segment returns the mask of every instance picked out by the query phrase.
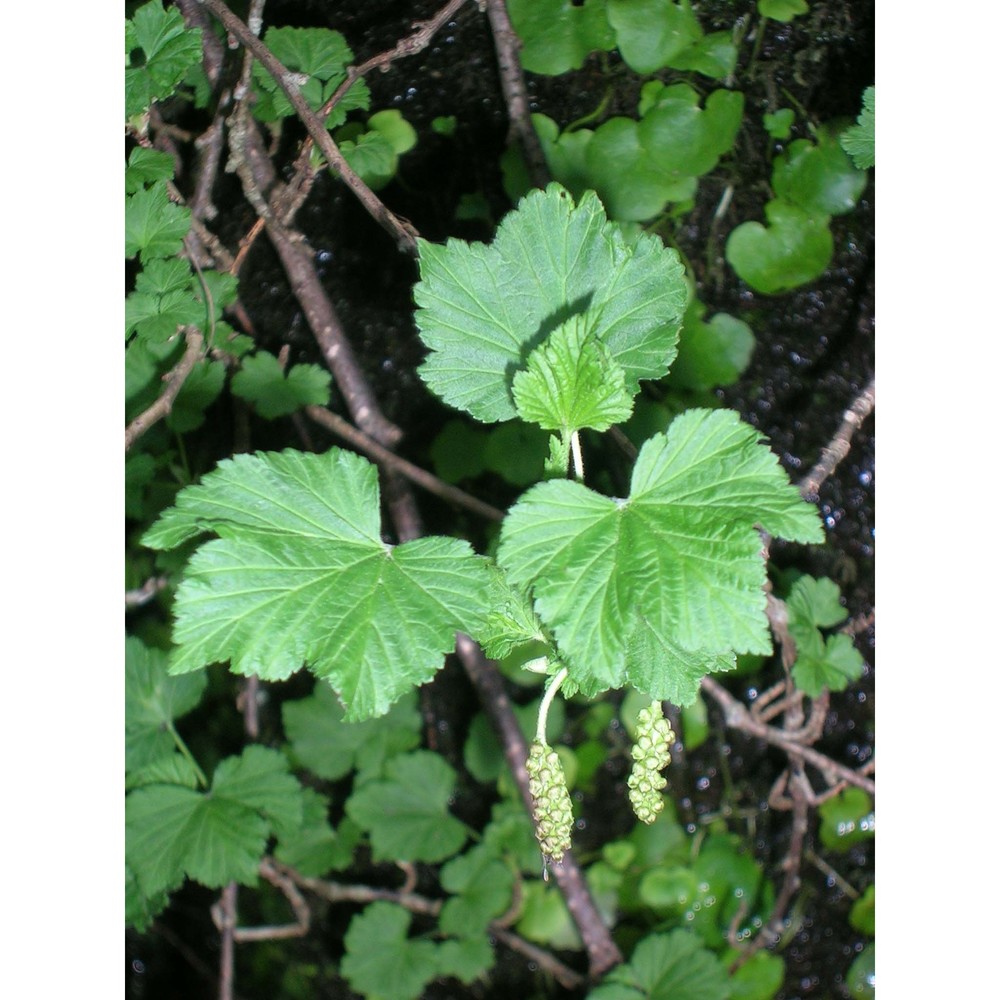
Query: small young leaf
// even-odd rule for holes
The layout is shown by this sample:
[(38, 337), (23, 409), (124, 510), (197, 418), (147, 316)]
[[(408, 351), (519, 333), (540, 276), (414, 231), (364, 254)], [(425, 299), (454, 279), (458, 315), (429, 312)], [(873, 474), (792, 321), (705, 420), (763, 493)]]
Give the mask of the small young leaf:
[(513, 396), (520, 417), (545, 429), (559, 431), (565, 439), (578, 430), (588, 428), (602, 431), (628, 419), (632, 410), (632, 399), (625, 387), (624, 370), (610, 358), (590, 331), (591, 316), (575, 315), (556, 328), (544, 343), (529, 355), (526, 369), (517, 373), (513, 381)]
[(840, 138), (841, 146), (852, 158), (856, 167), (862, 170), (869, 169), (875, 165), (875, 89), (872, 85), (864, 91), (862, 109), (857, 118), (857, 123), (844, 131)]
[(130, 260), (138, 254), (144, 265), (156, 257), (173, 257), (181, 250), (183, 238), (189, 229), (191, 214), (188, 208), (173, 204), (169, 200), (165, 182), (158, 182), (148, 188), (139, 190), (126, 198), (125, 219), (125, 257)]
[(134, 193), (149, 183), (173, 178), (174, 166), (172, 156), (163, 152), (138, 146), (130, 153), (125, 172), (125, 185), (126, 193)]
[(285, 371), (276, 357), (266, 351), (258, 351), (254, 356), (243, 359), (240, 371), (233, 376), (231, 388), (234, 394), (253, 404), (257, 413), (267, 420), (290, 414), (307, 405), (325, 405), (329, 400), (331, 378), (330, 373), (313, 364), (296, 364)]
[(350, 865), (360, 833), (350, 820), (345, 821), (336, 832), (330, 826), (327, 818), (329, 806), (326, 798), (312, 789), (305, 788), (303, 792), (302, 825), (296, 829), (286, 827), (279, 836), (275, 855), (279, 861), (296, 869), (299, 873), (308, 877), (322, 877), (332, 870), (341, 870)]
[(448, 812), (449, 801), (454, 791), (456, 776), (454, 771), (440, 755), (427, 751), (417, 751), (396, 757), (387, 765), (387, 779), (369, 781), (352, 794), (346, 805), (347, 814), (363, 829), (370, 833), (374, 858), (378, 861), (392, 860), (437, 862), (452, 856), (463, 846), (469, 834), (465, 826)]
[(824, 847), (840, 852), (845, 852), (858, 843), (874, 838), (875, 830), (875, 820), (871, 799), (863, 789), (848, 786), (835, 797), (827, 800), (817, 808), (821, 819), (819, 836)]
[(208, 530), (221, 537), (203, 544), (193, 556), (177, 593), (173, 671), (181, 673), (230, 659), (234, 672), (284, 680), (306, 662), (317, 676), (329, 679), (346, 706), (346, 719), (355, 721), (384, 714), (403, 693), (432, 678), (453, 646), (456, 630), (476, 631), (485, 617), (489, 579), (485, 561), (459, 540), (431, 536), (393, 547), (381, 541), (377, 473), (369, 461), (335, 447), (325, 454), (284, 453), (237, 456), (179, 494), (176, 502), (145, 536), (144, 543), (154, 548), (169, 549)]
[(679, 257), (656, 237), (642, 234), (629, 244), (618, 226), (609, 222), (597, 197), (588, 191), (576, 206), (566, 190), (554, 183), (544, 191), (534, 190), (500, 223), (493, 245), (469, 244), (452, 239), (443, 247), (420, 241), (421, 280), (414, 288), (421, 339), (432, 352), (419, 371), (422, 378), (441, 399), (485, 422), (508, 420), (518, 415), (510, 389), (514, 373), (526, 366), (527, 357), (555, 328), (576, 314), (587, 313), (595, 320), (591, 332), (611, 358), (624, 370), (626, 389), (634, 396), (640, 379), (662, 377), (676, 353), (677, 334), (688, 294)]
[[(201, 30), (186, 28), (181, 12), (174, 7), (164, 9), (160, 0), (152, 0), (136, 10), (132, 18), (126, 20), (125, 39), (126, 64), (125, 76), (126, 120), (146, 110), (153, 100), (169, 96), (189, 67), (201, 58)], [(142, 52), (141, 65), (129, 65), (138, 49)]]

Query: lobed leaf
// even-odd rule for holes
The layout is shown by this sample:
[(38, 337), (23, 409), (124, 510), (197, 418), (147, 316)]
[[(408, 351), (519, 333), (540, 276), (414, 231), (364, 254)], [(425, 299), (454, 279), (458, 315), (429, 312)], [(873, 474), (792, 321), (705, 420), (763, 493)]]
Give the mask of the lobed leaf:
[(630, 495), (625, 501), (606, 498), (575, 482), (553, 481), (536, 485), (515, 504), (503, 526), (497, 559), (515, 585), (532, 587), (537, 615), (554, 633), (560, 653), (565, 655), (572, 677), (588, 695), (629, 682), (652, 696), (686, 704), (696, 697), (698, 681), (705, 673), (734, 666), (734, 652), (769, 652), (770, 643), (765, 612), (765, 571), (757, 525), (773, 535), (804, 542), (821, 542), (823, 529), (814, 508), (803, 501), (757, 433), (730, 411), (695, 410), (675, 418), (666, 435), (658, 434), (644, 443), (633, 471)]
[(625, 373), (626, 389), (634, 396), (640, 379), (662, 377), (676, 353), (677, 333), (688, 294), (677, 252), (665, 248), (658, 238), (641, 233), (631, 244), (607, 217), (594, 192), (585, 193), (577, 206), (563, 187), (552, 183), (545, 191), (531, 191), (501, 223), (491, 246), (452, 239), (443, 247), (420, 241), (420, 281), (415, 287), (416, 319), (422, 340), (431, 352), (419, 371), (426, 384), (448, 404), (466, 410), (483, 422), (508, 420), (518, 415), (510, 387), (515, 373), (526, 366), (528, 355), (557, 327), (575, 315), (588, 314), (592, 335)]
[(349, 722), (381, 715), (405, 692), (431, 679), (454, 644), (455, 631), (477, 629), (486, 613), (489, 578), (485, 562), (463, 541), (432, 536), (392, 547), (380, 540), (378, 474), (368, 461), (349, 452), (333, 449), (322, 455), (294, 452), (238, 456), (179, 494), (176, 503), (145, 535), (144, 544), (166, 550), (209, 530), (221, 537), (201, 545), (191, 560), (176, 596), (172, 670), (178, 674), (229, 659), (234, 672), (282, 680), (306, 663), (317, 676), (328, 679), (344, 703)]

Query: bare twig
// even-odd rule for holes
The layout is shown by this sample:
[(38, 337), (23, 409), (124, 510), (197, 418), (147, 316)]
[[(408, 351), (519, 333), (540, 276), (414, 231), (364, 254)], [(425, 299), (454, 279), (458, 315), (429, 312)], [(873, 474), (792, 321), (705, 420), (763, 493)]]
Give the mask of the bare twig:
[(144, 606), (154, 599), (160, 592), (168, 586), (170, 579), (166, 576), (157, 576), (148, 578), (141, 587), (126, 591), (125, 596), (125, 605), (127, 611)]
[(387, 468), (395, 470), (422, 488), (457, 506), (465, 508), (487, 519), (499, 522), (505, 517), (504, 512), (450, 484), (446, 483), (420, 467), (400, 457), (355, 427), (343, 418), (324, 407), (314, 405), (306, 408), (305, 412), (313, 420)]
[(164, 391), (153, 404), (131, 421), (125, 431), (125, 452), (129, 451), (137, 439), (158, 421), (168, 416), (184, 382), (202, 356), (204, 345), (202, 334), (195, 327), (184, 327), (187, 347), (182, 358), (164, 378), (167, 384)]
[(521, 43), (511, 24), (504, 0), (486, 0), (486, 8), (494, 40), (502, 88), (508, 109), (510, 124), (508, 144), (516, 137), (521, 144), (532, 183), (538, 187), (545, 187), (551, 177), (539, 139), (532, 124), (525, 80), (519, 56)]
[(228, 31), (249, 49), (275, 79), (331, 167), (356, 196), (375, 221), (393, 237), (400, 248), (411, 254), (416, 254), (418, 234), (412, 225), (393, 214), (348, 164), (321, 120), (310, 108), (301, 94), (296, 76), (279, 62), (242, 21), (220, 0), (201, 0), (209, 11), (221, 21)]
[(221, 934), (219, 993), (219, 1000), (232, 1000), (234, 984), (234, 963), (236, 908), (238, 887), (235, 882), (230, 882), (223, 890), (220, 901), (212, 907), (211, 913), (214, 921)]
[[(346, 885), (302, 875), (294, 869), (270, 858), (265, 858), (261, 864), (261, 874), (267, 868), (284, 877), (290, 882), (331, 903), (356, 903), (365, 904), (378, 901), (392, 902), (415, 914), (437, 917), (443, 906), (443, 900), (429, 898), (407, 890), (386, 890), (363, 885)], [(499, 920), (489, 923), (488, 932), (501, 943), (526, 957), (557, 979), (565, 988), (576, 989), (584, 984), (584, 978), (548, 952), (532, 944), (509, 930)]]
[(814, 500), (818, 498), (819, 487), (832, 473), (849, 452), (852, 437), (875, 407), (875, 382), (873, 378), (844, 414), (841, 425), (828, 445), (823, 449), (819, 461), (799, 483), (800, 492), (807, 499)]
[(768, 742), (790, 753), (801, 754), (804, 760), (823, 772), (862, 789), (870, 794), (875, 795), (875, 783), (861, 774), (841, 764), (808, 746), (802, 745), (788, 735), (784, 730), (769, 726), (756, 720), (742, 703), (735, 698), (720, 684), (711, 677), (706, 677), (701, 681), (702, 690), (708, 694), (723, 708), (726, 725)]

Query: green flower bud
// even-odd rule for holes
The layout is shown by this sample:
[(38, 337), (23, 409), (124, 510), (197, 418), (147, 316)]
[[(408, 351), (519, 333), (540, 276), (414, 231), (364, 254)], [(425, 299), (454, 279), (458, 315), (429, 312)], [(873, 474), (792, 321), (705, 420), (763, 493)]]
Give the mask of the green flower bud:
[(527, 766), (529, 777), (529, 786), (534, 803), (535, 832), (543, 854), (557, 864), (571, 845), (571, 832), (573, 823), (572, 808), (565, 777), (558, 754), (548, 746), (537, 740), (531, 746)]
[(666, 779), (660, 772), (671, 760), (669, 749), (676, 738), (668, 722), (663, 716), (661, 702), (656, 701), (638, 713), (636, 740), (631, 752), (634, 761), (632, 771), (627, 781), (630, 801), (637, 818), (647, 824), (653, 823), (663, 807), (661, 791), (666, 786)]

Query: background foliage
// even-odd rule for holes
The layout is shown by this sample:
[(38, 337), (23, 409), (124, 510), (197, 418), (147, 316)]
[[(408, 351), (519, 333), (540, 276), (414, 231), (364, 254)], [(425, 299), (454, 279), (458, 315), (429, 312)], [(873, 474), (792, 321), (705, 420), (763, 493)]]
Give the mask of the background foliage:
[[(771, 585), (785, 615), (770, 618), (779, 655), (748, 647), (723, 686), (655, 693), (691, 704), (671, 717), (682, 738), (669, 774), (676, 798), (652, 827), (637, 826), (623, 806), (629, 741), (643, 698), (632, 690), (591, 702), (576, 697), (550, 715), (547, 736), (562, 758), (582, 826), (574, 835), (590, 899), (623, 959), (600, 984), (602, 933), (569, 918), (580, 895), (541, 877), (540, 856), (500, 743), (454, 662), (417, 696), (410, 691), (438, 668), (408, 666), (415, 651), (441, 657), (458, 627), (476, 631), (476, 590), (500, 586), (471, 553), (495, 551), (496, 527), (464, 499), (471, 495), (505, 509), (553, 466), (552, 448), (520, 416), (562, 434), (564, 472), (572, 432), (626, 421), (617, 447), (586, 431), (589, 481), (602, 492), (627, 496), (629, 443), (647, 457), (677, 427), (724, 422), (727, 405), (765, 433), (793, 479), (815, 464), (871, 375), (871, 176), (867, 170), (868, 5), (566, 2), (508, 5), (535, 98), (538, 147), (504, 141), (506, 115), (485, 16), (466, 4), (414, 58), (351, 83), (347, 69), (411, 32), (412, 9), (347, 13), (266, 5), (263, 44), (303, 81), (302, 98), (315, 113), (340, 89), (343, 99), (321, 118), (337, 147), (302, 147), (301, 117), (261, 61), (246, 64), (199, 5), (128, 5), (126, 210), (127, 814), (126, 896), (130, 954), (146, 956), (128, 988), (155, 997), (167, 978), (190, 977), (188, 996), (232, 993), (284, 996), (526, 995), (595, 997), (870, 995), (865, 973), (873, 961), (872, 802), (862, 788), (803, 777), (802, 744), (849, 771), (871, 756), (871, 437), (855, 433), (853, 458), (834, 476), (823, 466), (812, 489), (828, 537), (825, 553), (772, 544)], [(659, 237), (679, 251), (689, 296), (661, 304), (681, 326), (675, 365), (654, 370), (610, 352), (636, 402), (588, 412), (532, 400), (547, 379), (566, 385), (562, 353), (594, 330), (561, 328), (513, 387), (468, 382), (434, 361), (449, 335), (432, 311), (476, 279), (443, 269), (446, 237), (492, 241), (496, 223), (531, 186), (541, 166), (582, 204), (593, 189), (619, 228), (613, 266), (594, 266), (627, 297), (627, 253), (641, 258)], [(368, 436), (350, 447), (388, 446), (438, 474), (419, 514), (442, 538), (405, 538), (397, 519), (398, 552), (445, 572), (469, 563), (436, 600), (452, 617), (418, 606), (405, 581), (371, 576), (385, 550), (375, 468), (349, 451), (330, 450), (343, 412)], [(531, 645), (535, 621), (513, 593), (505, 604), (522, 642), (490, 634), (522, 730), (532, 733), (541, 677), (519, 668), (546, 650)], [(267, 605), (286, 631), (243, 624), (247, 565), (307, 574), (313, 596), (295, 606), (283, 589)], [(351, 172), (422, 233), (420, 274), (354, 199)], [(538, 578), (518, 550), (518, 531), (548, 532), (544, 504), (577, 484), (537, 485), (498, 553), (514, 577)], [(366, 524), (327, 523), (322, 538), (289, 513), (329, 496), (344, 492), (337, 509), (368, 508)], [(572, 651), (579, 623), (549, 609), (536, 581), (538, 609)], [(327, 685), (292, 672), (307, 658), (351, 696), (346, 718)], [(167, 657), (184, 669), (232, 657), (234, 669), (272, 682), (242, 681), (219, 668), (171, 677)], [(389, 512), (401, 506), (400, 466), (381, 455)], [(426, 384), (494, 428), (454, 417), (421, 387)], [(727, 735), (723, 711), (735, 699), (754, 711)], [(809, 927), (836, 927), (836, 947), (824, 956)], [(383, 622), (390, 607), (420, 633), (401, 636)], [(347, 649), (356, 672), (346, 677), (323, 657)], [(184, 609), (218, 599), (213, 627)], [(780, 877), (784, 858), (806, 882), (804, 892)], [(206, 580), (232, 579), (232, 595), (220, 600)], [(506, 222), (491, 250), (504, 268)], [(359, 619), (387, 641), (366, 647)], [(314, 450), (333, 459), (336, 476), (312, 459)], [(244, 452), (279, 452), (256, 466)], [(262, 535), (280, 529), (280, 554)], [(206, 528), (220, 536), (193, 551)], [(797, 840), (800, 817), (816, 836)], [(636, 301), (659, 308), (637, 284)]]

